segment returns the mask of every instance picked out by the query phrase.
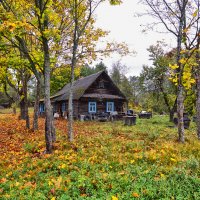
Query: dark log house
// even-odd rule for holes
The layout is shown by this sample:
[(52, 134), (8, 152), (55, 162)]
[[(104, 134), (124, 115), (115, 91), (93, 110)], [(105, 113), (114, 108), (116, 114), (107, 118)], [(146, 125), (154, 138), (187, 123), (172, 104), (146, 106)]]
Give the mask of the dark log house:
[[(113, 82), (109, 76), (105, 71), (100, 71), (100, 72), (81, 78), (74, 82), (73, 93), (73, 98), (74, 118), (78, 118), (82, 115), (88, 116), (86, 115), (94, 116), (100, 113), (108, 113), (116, 111), (119, 113), (124, 113), (127, 109), (127, 100), (123, 93), (119, 89)], [(58, 114), (63, 117), (67, 116), (68, 103), (70, 84), (67, 84), (59, 91), (51, 97), (51, 100), (53, 108), (53, 112)], [(44, 104), (41, 100), (40, 105), (40, 114), (44, 113)]]

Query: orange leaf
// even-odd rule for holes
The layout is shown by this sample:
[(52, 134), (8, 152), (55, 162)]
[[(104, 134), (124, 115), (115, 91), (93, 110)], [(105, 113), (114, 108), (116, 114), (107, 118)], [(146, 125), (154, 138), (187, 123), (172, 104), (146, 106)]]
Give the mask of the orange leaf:
[(8, 180), (6, 178), (2, 178), (1, 180), (0, 178), (0, 183), (4, 183)]
[(132, 194), (133, 197), (138, 198), (140, 195), (138, 193), (134, 192)]

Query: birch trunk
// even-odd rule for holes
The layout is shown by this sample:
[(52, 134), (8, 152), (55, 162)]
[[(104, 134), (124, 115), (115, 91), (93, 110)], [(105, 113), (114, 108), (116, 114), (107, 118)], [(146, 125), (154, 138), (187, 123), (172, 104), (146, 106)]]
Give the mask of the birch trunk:
[(179, 86), (178, 90), (177, 99), (177, 108), (178, 124), (178, 135), (179, 139), (178, 137), (179, 142), (185, 143), (183, 142), (185, 142), (184, 131), (184, 123), (183, 118), (184, 106), (183, 101), (184, 103), (184, 97), (183, 93), (184, 89), (183, 91), (183, 86)]
[[(196, 102), (196, 116), (197, 132), (197, 136), (200, 141), (200, 54), (199, 50), (200, 42), (200, 36), (199, 36), (197, 41), (197, 45), (196, 49), (198, 50), (196, 54), (196, 60), (198, 64), (195, 75), (196, 81), (196, 93), (197, 97)], [(199, 32), (200, 34), (200, 29)]]
[(75, 0), (74, 3), (74, 21), (75, 23), (73, 35), (73, 48), (72, 52), (71, 67), (71, 74), (70, 89), (69, 93), (68, 108), (68, 139), (71, 143), (74, 139), (73, 128), (73, 93), (74, 75), (74, 70), (76, 65), (77, 57), (76, 59), (78, 45), (79, 41), (80, 34), (79, 36), (78, 31), (78, 18), (77, 14), (78, 4), (77, 0)]
[(197, 130), (197, 136), (200, 141), (200, 72), (198, 73), (197, 82), (197, 93), (196, 108), (196, 114), (197, 120), (196, 118)]
[(43, 40), (44, 56), (44, 89), (45, 109), (45, 135), (46, 149), (46, 153), (52, 153), (53, 146), (52, 142), (52, 112), (50, 98), (50, 57), (49, 52), (48, 41), (47, 39), (43, 37), (42, 40)]
[(76, 54), (76, 52), (73, 56), (72, 60), (71, 69), (71, 75), (70, 90), (69, 94), (68, 109), (68, 139), (71, 143), (72, 142), (74, 138), (73, 129), (73, 92), (74, 76), (74, 70), (76, 62), (76, 57), (75, 59)]
[(181, 58), (181, 52), (182, 48), (181, 43), (182, 45), (183, 34), (184, 24), (186, 13), (186, 9), (187, 1), (185, 0), (181, 1), (183, 2), (179, 1), (178, 2), (179, 7), (180, 11), (180, 15), (181, 14), (179, 23), (177, 39), (177, 64), (179, 67), (177, 71), (178, 77), (178, 81), (177, 100), (177, 107), (178, 125), (178, 140), (183, 143), (185, 142), (184, 129), (183, 117), (184, 107), (184, 90), (182, 82), (182, 77), (184, 66), (179, 62)]

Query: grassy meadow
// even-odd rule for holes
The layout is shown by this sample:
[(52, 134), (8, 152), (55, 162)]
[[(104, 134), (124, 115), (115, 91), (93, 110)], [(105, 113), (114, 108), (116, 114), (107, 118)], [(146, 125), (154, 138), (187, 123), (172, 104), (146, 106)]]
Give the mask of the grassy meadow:
[(65, 120), (55, 120), (57, 136), (57, 140), (54, 146), (54, 153), (50, 155), (42, 154), (45, 149), (44, 134), (44, 119), (39, 120), (40, 129), (36, 132), (29, 130), (25, 130), (25, 121), (19, 121), (17, 116), (8, 113), (0, 115), (0, 199), (5, 200), (9, 199), (16, 200), (26, 199), (29, 200), (75, 200), (88, 199), (111, 200), (152, 199), (187, 200), (200, 199), (200, 143), (195, 134), (195, 125), (192, 121), (190, 129), (185, 131), (186, 135), (186, 144), (179, 144), (177, 141), (177, 129), (171, 126), (168, 120), (168, 116), (155, 116), (151, 119), (137, 119), (136, 126), (124, 126), (122, 121), (114, 122), (82, 122), (76, 121), (74, 124), (75, 139), (73, 145), (67, 141), (66, 124)]

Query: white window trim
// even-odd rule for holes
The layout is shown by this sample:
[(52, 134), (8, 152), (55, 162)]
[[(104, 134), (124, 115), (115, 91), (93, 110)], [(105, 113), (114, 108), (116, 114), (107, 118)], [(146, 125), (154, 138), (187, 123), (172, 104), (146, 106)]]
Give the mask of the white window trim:
[[(88, 104), (88, 112), (91, 113), (96, 113), (97, 107), (97, 105), (95, 101), (89, 101)], [(91, 109), (90, 105), (93, 104), (96, 106), (94, 108), (96, 109), (92, 110)], [(93, 107), (92, 106), (92, 108), (93, 108)]]
[[(106, 112), (114, 112), (114, 102), (107, 102), (106, 105)], [(108, 105), (111, 104), (112, 106), (112, 110), (108, 110)]]

